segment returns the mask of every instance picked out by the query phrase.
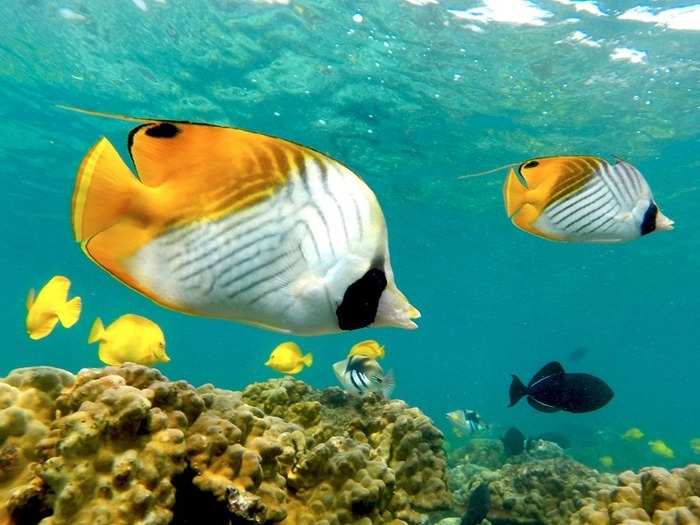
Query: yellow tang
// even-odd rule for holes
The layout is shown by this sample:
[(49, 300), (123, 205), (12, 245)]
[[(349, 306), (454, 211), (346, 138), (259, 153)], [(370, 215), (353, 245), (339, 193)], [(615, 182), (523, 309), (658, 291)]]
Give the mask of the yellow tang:
[(390, 263), (387, 232), (383, 214), (375, 195), (357, 175), (335, 160), (306, 147), (274, 137), (216, 125), (124, 117), (84, 112), (142, 123), (129, 133), (128, 143), (137, 178), (105, 137), (101, 139), (87, 152), (78, 171), (72, 202), (73, 231), (84, 252), (96, 263), (119, 280), (163, 306), (189, 314), (233, 320), (278, 331), (305, 334), (331, 333), (371, 326), (417, 327), (412, 320), (420, 315), (397, 288)]
[(700, 438), (694, 438), (690, 440), (690, 445), (692, 449), (696, 454), (700, 454)]
[(366, 340), (354, 345), (347, 356), (364, 356), (373, 359), (377, 359), (384, 358), (385, 354), (384, 347), (374, 340)]
[(522, 230), (550, 240), (576, 242), (599, 242), (603, 243), (629, 241), (657, 230), (672, 230), (673, 222), (661, 213), (654, 200), (648, 184), (640, 172), (629, 163), (619, 160), (613, 165), (600, 158), (589, 156), (557, 156), (532, 159), (511, 170), (505, 181), (503, 191), (506, 210), (513, 223)]
[(299, 346), (293, 342), (286, 342), (277, 346), (270, 355), (265, 365), (279, 372), (289, 374), (297, 374), (305, 367), (310, 367), (313, 363), (313, 357), (311, 353), (303, 355)]
[(632, 427), (625, 432), (622, 436), (623, 439), (631, 441), (634, 440), (638, 440), (644, 437), (645, 434), (637, 427)]
[(674, 458), (674, 452), (664, 441), (660, 440), (657, 440), (648, 442), (650, 449), (654, 454), (670, 459)]
[(613, 458), (610, 456), (604, 456), (599, 458), (599, 461), (602, 466), (606, 468), (609, 468), (613, 466), (614, 462)]
[(63, 276), (53, 276), (36, 295), (32, 288), (29, 292), (26, 303), (27, 310), (26, 323), (26, 330), (29, 337), (35, 341), (50, 335), (58, 321), (66, 328), (73, 326), (79, 319), (82, 306), (81, 297), (75, 297), (68, 301), (68, 294), (71, 283), (69, 279)]
[(128, 362), (151, 366), (156, 363), (168, 363), (170, 359), (165, 350), (165, 338), (163, 332), (157, 324), (147, 318), (133, 314), (124, 314), (105, 329), (100, 319), (96, 319), (89, 334), (88, 343), (99, 343), (99, 360), (108, 365), (117, 365)]

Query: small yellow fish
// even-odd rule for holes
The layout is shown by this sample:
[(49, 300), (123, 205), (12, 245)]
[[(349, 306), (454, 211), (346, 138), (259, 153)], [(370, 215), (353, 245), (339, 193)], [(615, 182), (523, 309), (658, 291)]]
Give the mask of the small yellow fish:
[(305, 367), (310, 367), (313, 363), (313, 357), (311, 353), (303, 355), (299, 346), (293, 342), (286, 342), (277, 346), (271, 353), (265, 365), (279, 372), (287, 374), (297, 374)]
[(455, 427), (452, 427), (452, 431), (453, 433), (456, 437), (460, 438), (464, 437), (464, 435), (461, 431), (461, 430)]
[(648, 441), (649, 448), (654, 454), (670, 459), (674, 458), (674, 452), (664, 441), (660, 440)]
[(117, 365), (127, 362), (131, 362), (151, 366), (156, 363), (168, 363), (170, 359), (165, 350), (165, 337), (160, 327), (152, 321), (144, 317), (132, 314), (127, 314), (120, 317), (105, 329), (102, 322), (99, 318), (96, 319), (89, 334), (88, 343), (99, 343), (99, 360), (108, 365)]
[(354, 345), (347, 356), (364, 356), (373, 359), (379, 359), (384, 358), (385, 354), (384, 347), (374, 340), (366, 340)]
[(610, 456), (604, 456), (599, 458), (599, 461), (602, 466), (606, 468), (609, 468), (613, 466), (614, 462), (613, 458)]
[(634, 441), (642, 439), (645, 435), (640, 429), (636, 427), (632, 427), (627, 430), (622, 436), (623, 439), (630, 441)]
[(69, 279), (63, 276), (54, 276), (39, 292), (36, 297), (33, 288), (29, 292), (26, 303), (27, 310), (26, 323), (27, 334), (31, 339), (36, 340), (43, 338), (49, 335), (59, 320), (66, 329), (72, 327), (79, 319), (82, 305), (80, 296), (68, 300), (68, 292), (71, 284)]
[(690, 445), (693, 450), (696, 454), (700, 454), (700, 438), (694, 438), (690, 440)]

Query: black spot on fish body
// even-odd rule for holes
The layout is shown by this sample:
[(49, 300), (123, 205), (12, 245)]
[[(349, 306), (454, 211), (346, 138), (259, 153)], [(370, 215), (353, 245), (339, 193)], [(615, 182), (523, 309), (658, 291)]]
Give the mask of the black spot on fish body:
[(158, 138), (172, 138), (176, 136), (181, 131), (178, 127), (171, 123), (167, 122), (160, 122), (160, 123), (150, 126), (145, 130), (145, 134), (151, 137)]
[(348, 287), (341, 303), (336, 310), (339, 327), (343, 330), (352, 330), (366, 327), (373, 323), (376, 317), (380, 298), (387, 285), (387, 280), (384, 271), (377, 268), (370, 268), (363, 276)]
[(656, 220), (658, 213), (658, 208), (654, 202), (652, 201), (649, 206), (645, 213), (641, 224), (640, 231), (642, 236), (650, 233), (656, 230)]
[(460, 522), (460, 525), (476, 525), (482, 522), (486, 517), (491, 507), (489, 486), (485, 483), (482, 483), (474, 489), (470, 495), (468, 502), (467, 509)]
[(527, 169), (532, 168), (539, 166), (539, 162), (535, 160), (531, 160), (523, 165), (523, 168)]
[(507, 430), (505, 434), (501, 439), (506, 453), (510, 456), (521, 454), (525, 448), (525, 437), (523, 433), (516, 428), (512, 427)]

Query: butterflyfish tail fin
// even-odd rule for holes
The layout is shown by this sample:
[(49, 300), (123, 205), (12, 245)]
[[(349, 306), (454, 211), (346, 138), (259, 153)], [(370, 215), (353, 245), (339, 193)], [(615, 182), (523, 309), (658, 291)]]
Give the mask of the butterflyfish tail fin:
[(31, 288), (28, 293), (26, 301), (26, 307), (27, 311), (29, 311), (34, 303), (35, 299), (35, 289)]
[(103, 324), (99, 316), (94, 322), (91, 328), (88, 339), (88, 344), (94, 343), (100, 341), (104, 339), (105, 332)]
[(136, 179), (110, 142), (104, 136), (86, 154), (79, 168), (72, 200), (72, 216), (73, 230), (76, 241), (83, 243), (99, 233), (109, 228), (121, 220), (128, 210), (140, 200), (139, 192), (144, 191), (143, 185)]
[(307, 353), (303, 358), (303, 362), (305, 366), (309, 367), (312, 366), (313, 362), (313, 357), (312, 353)]
[(519, 400), (527, 394), (527, 388), (517, 376), (512, 375), (512, 382), (509, 390), (510, 404), (507, 406), (511, 407), (515, 405)]
[(393, 370), (391, 370), (385, 374), (383, 381), (382, 394), (384, 398), (389, 399), (394, 390), (396, 386), (396, 381), (395, 376)]
[(64, 328), (70, 328), (79, 320), (82, 307), (82, 301), (80, 297), (74, 297), (63, 305), (57, 312), (58, 318)]
[(55, 107), (65, 110), (86, 115), (103, 118), (130, 122), (145, 123), (154, 121), (154, 119), (150, 119), (106, 112), (95, 111), (68, 105), (56, 104)]

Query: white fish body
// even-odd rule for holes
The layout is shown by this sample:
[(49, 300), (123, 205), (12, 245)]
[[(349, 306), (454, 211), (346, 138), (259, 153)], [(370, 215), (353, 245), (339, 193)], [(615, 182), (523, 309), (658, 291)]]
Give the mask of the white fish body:
[(520, 165), (518, 172), (512, 171), (507, 178), (504, 189), (507, 213), (518, 227), (533, 234), (553, 240), (572, 242), (613, 243), (633, 240), (656, 230), (671, 230), (673, 222), (661, 213), (653, 198), (651, 190), (646, 180), (634, 166), (621, 160), (613, 164), (596, 157), (573, 157), (550, 157), (531, 160)]
[(359, 395), (364, 395), (370, 392), (374, 392), (382, 394), (384, 398), (389, 398), (395, 386), (395, 382), (392, 371), (384, 375), (383, 370), (376, 360), (357, 356), (352, 356), (345, 360), (334, 363), (332, 367), (335, 374), (338, 380), (346, 391)]

